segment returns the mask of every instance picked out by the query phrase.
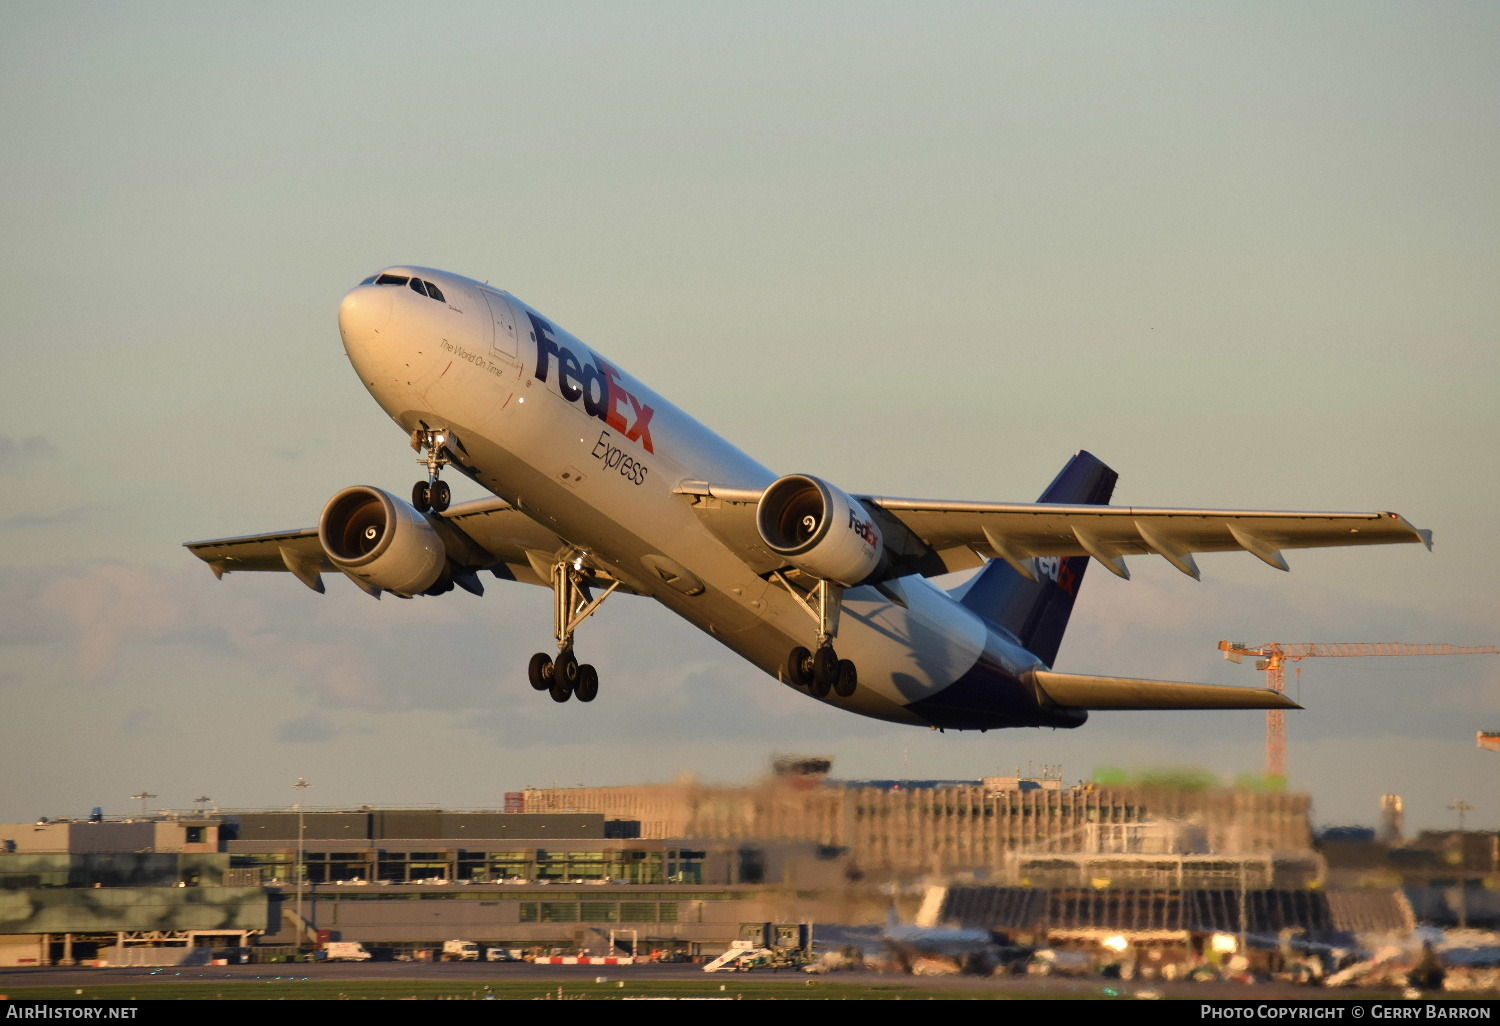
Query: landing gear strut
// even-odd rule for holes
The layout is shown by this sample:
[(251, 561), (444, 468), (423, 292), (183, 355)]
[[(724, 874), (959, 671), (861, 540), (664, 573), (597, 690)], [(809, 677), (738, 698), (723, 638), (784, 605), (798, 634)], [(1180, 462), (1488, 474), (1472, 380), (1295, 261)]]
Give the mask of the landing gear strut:
[(554, 630), (560, 652), (555, 659), (544, 652), (533, 654), (528, 667), (528, 677), (533, 689), (548, 691), (555, 702), (562, 703), (575, 696), (580, 702), (591, 702), (598, 695), (599, 674), (591, 664), (580, 664), (573, 652), (573, 636), (578, 626), (598, 609), (604, 601), (620, 584), (614, 580), (605, 591), (595, 598), (589, 595), (586, 582), (589, 575), (585, 572), (582, 556), (553, 564), (551, 579), (554, 596)]
[(441, 513), (447, 509), (451, 500), (450, 486), (439, 478), (441, 470), (452, 462), (451, 451), (446, 447), (450, 436), (445, 430), (424, 428), (413, 430), (411, 441), (412, 447), (419, 452), (425, 449), (428, 454), (419, 460), (428, 467), (428, 479), (415, 484), (412, 494), (412, 504), (420, 512)]
[(831, 691), (843, 699), (854, 695), (858, 685), (857, 670), (852, 661), (839, 658), (833, 646), (838, 627), (843, 587), (831, 581), (820, 580), (809, 595), (797, 590), (779, 571), (772, 576), (787, 589), (818, 624), (817, 645), (813, 652), (802, 646), (794, 647), (788, 655), (784, 675), (794, 685), (808, 690), (814, 697), (825, 698)]

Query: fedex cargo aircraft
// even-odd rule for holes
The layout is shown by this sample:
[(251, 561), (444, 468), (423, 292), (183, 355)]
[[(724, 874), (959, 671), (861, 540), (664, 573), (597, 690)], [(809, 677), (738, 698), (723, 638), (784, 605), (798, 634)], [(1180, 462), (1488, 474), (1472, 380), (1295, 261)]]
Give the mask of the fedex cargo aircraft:
[[(534, 654), (526, 671), (531, 686), (558, 702), (595, 700), (601, 674), (574, 651), (581, 624), (616, 591), (651, 597), (787, 686), (859, 715), (940, 729), (1080, 726), (1090, 710), (1296, 708), (1270, 690), (1065, 673), (1052, 669), (1088, 563), (1128, 578), (1125, 556), (1150, 553), (1197, 579), (1194, 552), (1242, 550), (1283, 571), (1288, 548), (1432, 541), (1397, 513), (1130, 508), (1109, 505), (1117, 474), (1088, 451), (1074, 454), (1035, 503), (911, 499), (851, 494), (823, 477), (768, 469), (517, 297), (469, 278), (428, 268), (399, 266), (372, 275), (346, 294), (338, 310), (343, 346), (362, 383), (421, 453), (428, 472), (407, 497), (368, 485), (346, 487), (329, 500), (316, 527), (187, 544), (214, 572), (285, 571), (320, 593), (324, 574), (340, 574), (374, 598), (483, 592), (481, 574), (552, 589), (556, 651)], [(444, 471), (468, 476), (495, 497), (453, 505)], [(961, 586), (946, 591), (928, 578), (977, 568)]]

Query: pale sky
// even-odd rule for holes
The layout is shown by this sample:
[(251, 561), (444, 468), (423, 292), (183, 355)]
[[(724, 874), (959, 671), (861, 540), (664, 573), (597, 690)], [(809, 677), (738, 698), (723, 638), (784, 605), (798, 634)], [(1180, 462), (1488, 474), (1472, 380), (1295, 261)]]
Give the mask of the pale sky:
[[(1264, 717), (1252, 713), (1098, 713), (1079, 731), (932, 732), (854, 717), (792, 693), (646, 600), (614, 598), (579, 636), (605, 683), (593, 706), (557, 706), (524, 683), (528, 655), (551, 644), (546, 591), (493, 581), (487, 595), (376, 602), (337, 579), (320, 598), (286, 575), (212, 576), (182, 541), (311, 525), (335, 490), (362, 482), (405, 493), (420, 472), (404, 435), (368, 397), (341, 351), (334, 314), (345, 289), (391, 262), (438, 266), (506, 287), (778, 471), (819, 473), (855, 493), (1030, 501), (1075, 450), (1087, 447), (1118, 470), (1120, 504), (1397, 511), (1436, 534), (1434, 553), (1413, 546), (1293, 553), (1285, 575), (1244, 554), (1202, 557), (1202, 584), (1142, 556), (1129, 583), (1091, 570), (1058, 669), (1258, 686), (1262, 675), (1221, 660), (1217, 640), (1500, 643), (1500, 103), (1500, 8), (1492, 3), (1079, 3), (25, 4), (4, 0), (0, 56), (0, 326), (0, 821), (133, 810), (141, 789), (180, 809), (204, 794), (227, 806), (289, 805), (298, 776), (315, 784), (308, 803), (499, 807), (503, 791), (532, 786), (755, 778), (773, 751), (832, 756), (838, 777), (970, 778), (1059, 763), (1070, 782), (1107, 767), (1201, 766), (1228, 781), (1263, 767)], [(1381, 793), (1403, 793), (1412, 826), (1455, 826), (1448, 802), (1466, 799), (1471, 827), (1500, 829), (1500, 756), (1475, 748), (1475, 731), (1500, 728), (1500, 656), (1307, 661), (1288, 722), (1292, 785), (1313, 792), (1316, 825), (1375, 823)]]

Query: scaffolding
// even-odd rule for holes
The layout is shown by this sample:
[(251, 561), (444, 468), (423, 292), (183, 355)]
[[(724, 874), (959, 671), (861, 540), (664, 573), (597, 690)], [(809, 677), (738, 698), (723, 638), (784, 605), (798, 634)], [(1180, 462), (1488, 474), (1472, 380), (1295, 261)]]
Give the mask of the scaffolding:
[(805, 790), (773, 779), (745, 787), (713, 787), (690, 782), (629, 787), (538, 789), (525, 792), (526, 812), (598, 812), (609, 818), (639, 821), (642, 838), (688, 838), (706, 841), (800, 840), (848, 849), (861, 871), (905, 875), (1002, 869), (1012, 853), (1080, 849), (1082, 832), (1094, 830), (1103, 843), (1163, 846), (1167, 841), (1153, 835), (1167, 829), (1192, 831), (1196, 851), (1262, 855), (1311, 850), (1307, 795), (1227, 789), (1184, 790), (1167, 787), (1083, 786), (1065, 789), (1002, 790), (975, 784), (929, 787), (882, 788), (826, 784)]

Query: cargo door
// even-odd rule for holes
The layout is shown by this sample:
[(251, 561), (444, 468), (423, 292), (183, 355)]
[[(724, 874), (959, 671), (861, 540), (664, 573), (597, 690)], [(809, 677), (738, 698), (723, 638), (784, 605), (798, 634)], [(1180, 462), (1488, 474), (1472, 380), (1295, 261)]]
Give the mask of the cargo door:
[(488, 305), (493, 324), (492, 349), (493, 353), (511, 362), (518, 362), (518, 346), (513, 308), (504, 296), (481, 288), (480, 293)]

